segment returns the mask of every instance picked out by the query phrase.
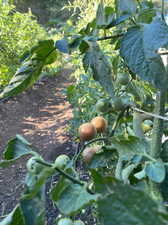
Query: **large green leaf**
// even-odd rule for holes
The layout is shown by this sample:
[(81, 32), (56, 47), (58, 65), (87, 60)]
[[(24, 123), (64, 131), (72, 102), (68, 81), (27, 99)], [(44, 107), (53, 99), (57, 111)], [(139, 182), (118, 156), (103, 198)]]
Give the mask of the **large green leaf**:
[(152, 162), (146, 165), (145, 170), (146, 174), (149, 178), (150, 179), (155, 182), (159, 183), (163, 182), (163, 181), (165, 178), (166, 174), (166, 170), (163, 162), (160, 160), (161, 161)]
[(94, 80), (99, 82), (100, 84), (105, 90), (109, 95), (113, 96), (114, 94), (114, 89), (112, 79), (112, 74), (111, 67), (106, 57), (102, 51), (100, 49), (97, 43), (95, 42), (89, 42), (90, 46), (89, 50), (86, 53), (83, 59), (83, 65), (86, 72), (90, 66), (91, 69), (93, 74), (93, 76)]
[(153, 23), (149, 24), (139, 27), (130, 28), (124, 36), (121, 42), (121, 46), (120, 51), (123, 58), (124, 58), (130, 69), (142, 79), (151, 83), (158, 88), (162, 87), (165, 80), (166, 72), (162, 61), (160, 55), (156, 52), (162, 47), (166, 47), (168, 42), (167, 35), (168, 37), (168, 29), (166, 24), (156, 19)]
[(4, 156), (4, 160), (1, 160), (0, 163), (0, 167), (4, 167), (8, 166), (14, 162), (18, 159), (26, 155), (37, 155), (37, 153), (33, 151), (31, 144), (25, 139), (21, 136), (20, 135), (16, 135), (16, 138), (13, 139), (9, 141), (6, 150), (5, 148)]
[(156, 203), (144, 192), (141, 190), (136, 189), (128, 185), (124, 185), (119, 183), (115, 185), (109, 184), (108, 186), (110, 187), (108, 195), (106, 192), (106, 196), (102, 199), (98, 201), (98, 207), (100, 222), (103, 225), (117, 225), (115, 224), (124, 225), (165, 225), (168, 223), (163, 219), (164, 215), (165, 215), (167, 221), (167, 217), (166, 214), (162, 214), (158, 211), (158, 207)]
[(63, 178), (52, 190), (52, 199), (55, 203), (58, 208), (62, 214), (67, 215), (74, 215), (78, 213), (78, 211), (90, 204), (98, 199), (99, 195), (97, 194), (90, 194), (87, 190), (85, 186), (86, 185), (82, 185), (66, 182)]
[(164, 22), (159, 19), (155, 19), (151, 24), (148, 24), (144, 25), (143, 32), (143, 43), (145, 55), (148, 59), (152, 59), (156, 56), (159, 49), (165, 47), (163, 48), (168, 48), (168, 27), (165, 22)]
[(44, 199), (41, 199), (38, 195), (34, 198), (29, 200), (27, 199), (22, 199), (20, 203), (21, 208), (25, 219), (25, 225), (44, 225), (46, 224), (45, 219), (45, 203)]
[(34, 60), (34, 58), (40, 62), (41, 61), (45, 62), (44, 63), (44, 65), (50, 64), (54, 62), (55, 62), (55, 61), (57, 57), (57, 53), (54, 41), (52, 40), (42, 40), (44, 41), (39, 41), (37, 45), (33, 46), (31, 50), (30, 49), (30, 54), (28, 58), (28, 59), (32, 57)]
[(147, 152), (148, 152), (150, 148), (150, 144), (144, 139), (143, 140), (138, 138), (139, 137), (131, 136), (127, 137), (127, 138), (123, 136), (117, 136), (119, 137), (114, 137), (111, 139), (112, 143), (112, 146), (110, 147), (116, 148), (121, 158), (125, 160), (130, 160), (136, 155), (143, 155)]
[(37, 81), (44, 66), (48, 64), (52, 63), (55, 61), (57, 54), (55, 49), (54, 42), (53, 40), (46, 40), (44, 41), (40, 41), (38, 45), (32, 48), (28, 57), (22, 62), (22, 66), (21, 67), (15, 74), (11, 80), (10, 79), (9, 85), (6, 86), (3, 91), (0, 95), (0, 98), (2, 98), (16, 95), (22, 92), (32, 85)]
[(95, 190), (98, 194), (99, 193), (103, 195), (106, 195), (116, 183), (117, 181), (116, 179), (111, 176), (104, 176), (100, 175), (100, 173), (96, 170), (91, 170), (91, 174), (94, 184)]
[(10, 214), (9, 213), (1, 223), (0, 221), (0, 225), (28, 225), (25, 222), (24, 217), (22, 211), (20, 207), (20, 205), (17, 205)]

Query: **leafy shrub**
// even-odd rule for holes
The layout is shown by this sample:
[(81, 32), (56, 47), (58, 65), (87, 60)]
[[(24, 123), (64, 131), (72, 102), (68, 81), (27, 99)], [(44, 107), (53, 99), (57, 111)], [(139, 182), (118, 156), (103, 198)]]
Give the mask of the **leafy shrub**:
[(44, 39), (46, 36), (45, 30), (41, 27), (39, 25), (32, 15), (31, 10), (27, 13), (23, 14), (16, 11), (14, 5), (4, 4), (0, 4), (0, 29), (1, 27), (0, 34), (0, 53), (1, 51), (0, 58), (1, 63), (0, 66), (0, 87), (4, 86), (8, 83), (12, 76), (15, 72), (20, 63), (20, 58), (23, 53), (31, 48), (32, 45), (36, 44), (39, 39)]

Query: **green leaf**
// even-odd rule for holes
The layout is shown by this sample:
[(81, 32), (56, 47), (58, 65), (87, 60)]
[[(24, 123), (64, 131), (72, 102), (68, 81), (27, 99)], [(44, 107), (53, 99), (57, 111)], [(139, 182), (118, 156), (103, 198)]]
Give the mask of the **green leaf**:
[(121, 181), (122, 179), (122, 171), (125, 159), (121, 156), (119, 156), (116, 166), (115, 171), (115, 177), (116, 179)]
[(141, 102), (139, 103), (143, 105), (143, 103), (147, 101), (149, 98), (152, 99), (152, 97), (149, 87), (147, 90), (147, 88), (145, 89), (143, 84), (141, 84), (143, 83), (136, 80), (132, 80), (127, 86), (127, 91), (132, 94), (133, 94), (133, 96), (135, 100), (136, 101)]
[(55, 61), (57, 54), (55, 50), (54, 44), (54, 40), (46, 40), (44, 41), (40, 41), (39, 44), (32, 48), (30, 52), (30, 56), (24, 61), (23, 62), (21, 67), (15, 74), (11, 80), (10, 79), (9, 85), (6, 86), (3, 91), (0, 95), (0, 98), (8, 97), (10, 96), (14, 96), (22, 92), (33, 85), (39, 78), (41, 72), (44, 66), (51, 63)]
[(112, 79), (112, 74), (111, 67), (106, 57), (102, 51), (100, 49), (96, 42), (90, 42), (90, 47), (88, 51), (86, 53), (83, 59), (83, 65), (86, 72), (87, 72), (88, 68), (90, 67), (92, 71), (94, 80), (99, 82), (100, 84), (109, 95), (113, 96), (114, 94), (114, 89)]
[(104, 28), (108, 29), (115, 26), (120, 24), (124, 22), (132, 16), (129, 14), (123, 14), (125, 15), (121, 15), (119, 18), (115, 19), (114, 19), (108, 23), (108, 25)]
[(102, 194), (103, 196), (107, 194), (116, 183), (118, 181), (111, 176), (105, 176), (101, 177), (103, 176), (96, 170), (91, 170), (91, 175), (94, 183), (95, 191), (98, 193)]
[(89, 44), (86, 42), (88, 41), (82, 40), (79, 46), (79, 49), (82, 55), (84, 53), (89, 49)]
[(54, 51), (55, 51), (54, 41), (52, 40), (41, 40), (43, 41), (39, 41), (37, 45), (32, 48), (30, 52), (31, 52), (32, 55), (35, 54), (36, 59), (45, 61), (49, 56), (50, 58), (50, 53)]
[(96, 20), (95, 17), (92, 21), (87, 24), (85, 28), (82, 28), (79, 32), (79, 34), (86, 36), (86, 35), (90, 35), (95, 28), (96, 28)]
[(151, 8), (147, 9), (149, 8), (141, 10), (138, 16), (138, 21), (141, 23), (151, 23), (153, 19), (153, 17), (157, 16), (156, 15), (156, 11), (153, 9), (149, 9)]
[(20, 207), (20, 205), (17, 205), (10, 214), (9, 213), (1, 223), (0, 221), (0, 225), (28, 225), (25, 222), (24, 217), (22, 211)]
[(136, 164), (132, 164), (128, 166), (122, 170), (122, 179), (124, 182), (125, 183), (129, 184), (129, 177), (133, 171), (137, 166)]
[(4, 153), (4, 159), (9, 160), (17, 158), (19, 158), (24, 155), (31, 154), (32, 150), (31, 144), (25, 139), (20, 135), (16, 135), (16, 138), (13, 139), (8, 142), (8, 145)]
[(135, 177), (140, 180), (146, 177), (146, 173), (144, 168), (143, 170), (139, 172), (134, 174)]
[(63, 53), (67, 53), (68, 55), (69, 51), (69, 45), (67, 40), (65, 39), (60, 40), (56, 41), (55, 45), (58, 50)]
[(115, 224), (124, 225), (164, 225), (168, 224), (164, 222), (163, 218), (158, 210), (158, 206), (155, 201), (154, 201), (144, 192), (140, 190), (134, 188), (128, 185), (124, 185), (119, 183), (115, 185), (113, 185), (109, 184), (111, 190), (109, 194), (107, 192), (103, 199), (99, 200), (98, 203), (98, 207), (100, 223), (103, 225), (117, 225)]
[(112, 144), (111, 147), (116, 148), (121, 158), (125, 160), (130, 160), (136, 155), (143, 155), (144, 153), (149, 151), (150, 147), (149, 143), (145, 140), (142, 140), (137, 137), (133, 136), (126, 137), (122, 136), (117, 136), (119, 137), (113, 137), (111, 140)]
[(10, 165), (16, 161), (18, 159), (26, 155), (37, 155), (37, 153), (33, 151), (33, 150), (30, 143), (25, 139), (21, 136), (20, 135), (16, 135), (16, 138), (13, 139), (9, 141), (6, 150), (5, 148), (4, 157), (5, 160), (1, 160), (0, 163), (0, 167), (5, 167)]
[(96, 24), (98, 28), (101, 28), (105, 26), (106, 25), (106, 21), (105, 12), (103, 1), (101, 0), (101, 1), (98, 6), (96, 17)]
[(12, 160), (0, 160), (0, 167), (3, 168), (10, 166), (12, 164), (13, 164), (14, 161)]
[(84, 184), (83, 186), (81, 185), (72, 183), (68, 183), (64, 180), (61, 180), (52, 190), (52, 199), (55, 203), (58, 208), (62, 214), (67, 215), (74, 215), (78, 213), (78, 211), (95, 201), (97, 201), (97, 200), (99, 196), (98, 194), (89, 194)]
[(38, 174), (27, 173), (25, 180), (26, 189), (23, 194), (24, 198), (28, 198), (28, 199), (32, 198), (38, 193), (41, 188), (45, 183), (49, 177), (50, 177), (55, 173), (55, 169), (51, 167), (44, 167), (40, 173)]
[(71, 50), (75, 49), (80, 45), (82, 37), (81, 39), (81, 36), (76, 36), (78, 37), (74, 37), (69, 44), (69, 49)]
[(63, 177), (62, 176), (60, 180), (59, 180), (54, 188), (52, 188), (51, 195), (51, 197), (53, 201), (57, 201), (58, 200), (60, 195), (62, 195), (62, 194), (70, 184), (71, 182)]
[(157, 54), (157, 51), (161, 48), (166, 47), (164, 48), (168, 48), (168, 42), (167, 38), (168, 34), (168, 27), (165, 22), (164, 22), (159, 19), (155, 19), (151, 24), (148, 24), (144, 25), (143, 38), (144, 49), (146, 57), (150, 59), (150, 58), (154, 58)]
[(117, 6), (119, 13), (123, 14), (126, 13), (134, 14), (135, 13), (137, 8), (137, 4), (136, 0), (117, 0)]
[(145, 170), (146, 174), (149, 178), (150, 179), (155, 182), (160, 183), (165, 179), (166, 172), (164, 164), (162, 161), (158, 161), (156, 162), (152, 162), (146, 165)]
[(40, 193), (38, 197), (38, 195), (32, 199), (28, 200), (29, 199), (23, 199), (20, 201), (20, 205), (25, 219), (25, 224), (28, 225), (44, 225), (46, 224), (45, 219), (45, 203), (44, 199), (41, 199)]
[(105, 151), (94, 155), (88, 166), (91, 169), (101, 168), (106, 167), (108, 166), (108, 162), (112, 159), (113, 153), (112, 151)]
[(124, 59), (133, 73), (137, 74), (140, 78), (153, 84), (155, 87), (160, 88), (163, 86), (164, 79), (166, 75), (166, 73), (161, 57), (156, 53), (160, 48), (166, 46), (168, 42), (167, 38), (168, 32), (168, 28), (164, 23), (157, 20), (151, 24), (147, 24), (141, 27), (136, 27), (128, 29), (127, 33), (124, 36), (121, 42), (121, 46), (120, 51), (121, 55)]

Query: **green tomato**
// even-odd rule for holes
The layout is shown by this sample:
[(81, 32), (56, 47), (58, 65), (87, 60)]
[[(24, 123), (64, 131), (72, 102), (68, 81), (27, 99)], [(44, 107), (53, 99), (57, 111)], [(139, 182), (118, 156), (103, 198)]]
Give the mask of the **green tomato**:
[(56, 167), (60, 169), (64, 169), (67, 164), (70, 160), (70, 159), (67, 155), (63, 154), (61, 155), (59, 155), (56, 159), (54, 165), (54, 167)]
[(59, 220), (57, 225), (73, 225), (73, 221), (69, 218), (63, 218)]
[(142, 128), (145, 133), (151, 130), (153, 126), (153, 122), (150, 120), (145, 120), (142, 124)]
[(35, 161), (38, 160), (36, 159), (41, 160), (41, 158), (35, 157), (31, 157), (27, 162), (26, 166), (28, 171), (33, 174), (38, 174), (43, 170), (45, 166)]
[(109, 100), (105, 99), (101, 99), (97, 101), (96, 106), (96, 111), (102, 113), (108, 112), (110, 108), (110, 104)]
[(79, 220), (75, 220), (77, 221), (74, 221), (74, 225), (86, 225), (82, 222), (84, 221)]

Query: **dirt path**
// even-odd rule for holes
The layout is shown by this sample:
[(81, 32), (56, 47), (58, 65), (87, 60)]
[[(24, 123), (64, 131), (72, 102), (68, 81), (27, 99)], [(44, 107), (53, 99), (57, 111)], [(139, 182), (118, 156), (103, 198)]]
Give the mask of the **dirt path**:
[[(2, 153), (8, 140), (18, 134), (22, 135), (37, 148), (44, 158), (50, 161), (54, 160), (59, 153), (71, 151), (72, 144), (66, 130), (69, 121), (72, 117), (71, 108), (64, 95), (60, 92), (70, 84), (69, 78), (70, 70), (64, 70), (58, 77), (50, 77), (36, 85), (33, 88), (18, 96), (14, 99), (0, 105), (0, 159), (2, 159)], [(15, 205), (19, 197), (22, 186), (21, 182), (23, 181), (25, 173), (25, 167), (24, 160), (19, 160), (16, 165), (13, 166), (4, 170), (0, 170), (0, 216), (9, 212)]]

